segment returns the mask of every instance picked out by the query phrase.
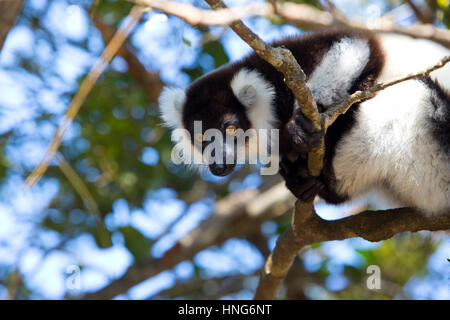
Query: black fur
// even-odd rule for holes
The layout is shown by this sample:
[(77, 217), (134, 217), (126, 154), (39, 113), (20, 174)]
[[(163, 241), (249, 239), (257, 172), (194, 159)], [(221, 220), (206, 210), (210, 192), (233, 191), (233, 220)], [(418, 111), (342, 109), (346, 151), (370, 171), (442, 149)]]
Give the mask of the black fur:
[(437, 81), (433, 81), (431, 78), (427, 77), (419, 78), (419, 80), (426, 84), (431, 90), (431, 95), (430, 100), (434, 108), (433, 112), (429, 115), (432, 125), (432, 132), (434, 137), (439, 143), (439, 144), (447, 153), (450, 157), (450, 93), (443, 89)]

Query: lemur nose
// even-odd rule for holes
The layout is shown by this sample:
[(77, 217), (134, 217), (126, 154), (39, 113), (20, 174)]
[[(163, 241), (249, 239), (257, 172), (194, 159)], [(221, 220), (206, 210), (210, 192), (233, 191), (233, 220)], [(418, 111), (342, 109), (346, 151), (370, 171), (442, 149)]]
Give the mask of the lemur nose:
[(209, 166), (211, 173), (217, 176), (226, 176), (230, 174), (233, 170), (235, 166), (235, 164), (220, 164), (214, 163), (210, 165)]

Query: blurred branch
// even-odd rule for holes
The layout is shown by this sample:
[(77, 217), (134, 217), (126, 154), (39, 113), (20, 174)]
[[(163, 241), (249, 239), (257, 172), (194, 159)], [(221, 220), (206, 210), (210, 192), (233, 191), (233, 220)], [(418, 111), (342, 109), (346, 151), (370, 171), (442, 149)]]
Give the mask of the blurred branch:
[(416, 38), (422, 38), (431, 40), (437, 42), (450, 49), (450, 31), (438, 28), (430, 24), (418, 24), (407, 26), (400, 26), (394, 23), (392, 20), (385, 17), (372, 19), (358, 18), (351, 20), (342, 15), (324, 11), (307, 4), (298, 4), (291, 2), (276, 2), (276, 8), (273, 1), (269, 3), (261, 3), (243, 6), (238, 6), (231, 9), (226, 9), (222, 7), (215, 11), (199, 9), (191, 5), (178, 3), (174, 1), (144, 0), (136, 0), (135, 2), (163, 11), (181, 18), (193, 25), (229, 25), (241, 19), (252, 16), (259, 16), (271, 19), (275, 15), (282, 17), (287, 22), (306, 30), (318, 30), (327, 29), (335, 27), (350, 27), (361, 30), (379, 32), (392, 32), (407, 35)]
[(270, 250), (267, 237), (263, 234), (261, 230), (259, 230), (259, 232), (246, 236), (245, 239), (257, 248), (261, 254), (264, 258), (265, 259), (269, 256), (270, 252)]
[(182, 261), (190, 260), (199, 252), (212, 246), (220, 244), (231, 238), (240, 238), (247, 237), (260, 232), (261, 224), (265, 221), (274, 219), (284, 214), (293, 208), (295, 199), (282, 183), (274, 184), (274, 180), (279, 181), (277, 176), (272, 179), (268, 179), (264, 185), (258, 190), (247, 190), (229, 195), (221, 200), (217, 201), (214, 213), (196, 228), (183, 237), (159, 259), (151, 259), (139, 265), (132, 265), (124, 275), (97, 292), (85, 295), (85, 299), (110, 299), (125, 292), (137, 284), (173, 267)]
[[(118, 51), (116, 54), (124, 58), (128, 65), (130, 74), (138, 81), (142, 88), (148, 96), (150, 102), (157, 102), (159, 96), (163, 87), (163, 83), (158, 73), (149, 72), (136, 56), (134, 47), (129, 43), (125, 43)], [(95, 25), (100, 32), (105, 43), (109, 43), (112, 39), (116, 31), (102, 20), (100, 16), (93, 14), (92, 18)]]
[(335, 6), (331, 0), (325, 0), (326, 4), (327, 4), (328, 10), (332, 15), (342, 21), (347, 21), (347, 19), (344, 13), (339, 9)]
[(151, 0), (132, 0), (133, 2), (159, 10), (171, 15), (181, 18), (191, 25), (205, 25), (214, 26), (229, 25), (234, 22), (243, 18), (254, 15), (265, 16), (271, 13), (273, 10), (264, 4), (254, 4), (239, 6), (231, 9), (223, 8), (216, 11), (199, 9), (192, 5), (173, 1)]
[(94, 216), (95, 220), (97, 223), (101, 221), (101, 214), (98, 207), (97, 203), (80, 177), (72, 167), (64, 158), (62, 154), (58, 153), (54, 155), (59, 167), (63, 173), (72, 185), (83, 201), (86, 207)]
[(226, 295), (233, 294), (245, 289), (244, 282), (249, 276), (248, 274), (244, 275), (237, 275), (208, 279), (203, 279), (199, 277), (193, 277), (186, 281), (182, 281), (177, 283), (173, 286), (149, 297), (146, 299), (153, 299), (157, 298), (162, 299), (174, 299), (180, 297), (191, 299), (203, 299), (216, 300)]
[(286, 296), (282, 298), (289, 300), (302, 300), (307, 299), (304, 292), (306, 286), (311, 283), (323, 285), (325, 279), (321, 276), (317, 274), (307, 272), (304, 267), (303, 263), (299, 256), (296, 256), (294, 260), (291, 268), (286, 276), (285, 286), (286, 292)]
[(354, 20), (344, 19), (337, 15), (333, 15), (332, 13), (323, 11), (306, 4), (296, 4), (288, 2), (283, 4), (282, 10), (279, 9), (279, 15), (288, 22), (301, 28), (309, 30), (318, 30), (327, 29), (335, 27), (351, 27), (360, 30), (378, 32), (391, 32), (410, 36), (414, 38), (422, 38), (434, 41), (450, 49), (450, 31), (445, 29), (441, 29), (429, 24), (416, 24), (408, 26), (402, 26), (395, 24), (392, 20), (385, 17), (370, 19), (358, 18)]
[(0, 52), (2, 48), (8, 33), (14, 24), (18, 15), (19, 15), (23, 6), (23, 0), (2, 0), (0, 3)]
[(44, 174), (57, 151), (67, 130), (73, 121), (86, 98), (96, 82), (125, 41), (137, 22), (141, 17), (143, 12), (138, 6), (134, 6), (131, 11), (118, 30), (106, 47), (99, 58), (89, 72), (87, 76), (83, 81), (77, 92), (73, 98), (63, 118), (60, 123), (52, 140), (43, 158), (33, 171), (27, 178), (25, 182), (25, 188), (32, 188), (41, 178)]
[(6, 286), (8, 294), (8, 299), (11, 300), (15, 300), (19, 291), (20, 291), (21, 286), (23, 286), (23, 280), (21, 274), (20, 274), (18, 269), (15, 269), (13, 272), (9, 273), (7, 282)]
[(434, 22), (435, 18), (434, 10), (431, 10), (428, 6), (426, 1), (424, 1), (424, 4), (425, 8), (422, 7), (422, 8), (415, 4), (413, 0), (405, 0), (408, 4), (411, 9), (413, 10), (415, 15), (420, 22), (426, 24), (431, 24)]

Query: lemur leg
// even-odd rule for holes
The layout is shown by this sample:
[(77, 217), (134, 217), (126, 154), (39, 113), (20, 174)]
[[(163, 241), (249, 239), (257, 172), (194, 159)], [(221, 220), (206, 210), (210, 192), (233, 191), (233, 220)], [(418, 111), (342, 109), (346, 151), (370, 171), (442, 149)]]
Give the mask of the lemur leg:
[(324, 184), (320, 181), (318, 177), (314, 177), (309, 175), (307, 166), (307, 162), (303, 157), (299, 157), (296, 161), (292, 162), (286, 157), (282, 157), (280, 163), (280, 175), (284, 178), (287, 188), (299, 199), (305, 202), (309, 202), (314, 200), (315, 196), (325, 188)]
[(285, 126), (287, 136), (291, 143), (291, 147), (297, 152), (301, 154), (305, 154), (309, 152), (313, 147), (318, 147), (323, 136), (323, 132), (315, 132), (315, 129), (313, 125), (303, 114), (299, 109), (290, 119)]

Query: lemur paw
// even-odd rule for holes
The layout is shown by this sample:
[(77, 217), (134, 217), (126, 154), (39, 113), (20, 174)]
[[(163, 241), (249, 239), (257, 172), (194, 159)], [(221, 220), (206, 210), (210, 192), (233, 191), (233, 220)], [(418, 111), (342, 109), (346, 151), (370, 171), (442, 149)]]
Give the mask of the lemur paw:
[(299, 160), (293, 162), (289, 161), (286, 157), (283, 157), (280, 162), (280, 174), (284, 179), (287, 187), (296, 197), (302, 201), (307, 202), (313, 201), (315, 197), (318, 193), (324, 189), (324, 184), (318, 179), (320, 178), (310, 176), (307, 169), (306, 163)]
[(294, 150), (302, 154), (306, 154), (314, 148), (319, 146), (322, 138), (324, 136), (322, 132), (315, 132), (315, 129), (312, 123), (305, 117), (301, 111), (297, 111), (286, 124), (286, 131), (291, 143)]

